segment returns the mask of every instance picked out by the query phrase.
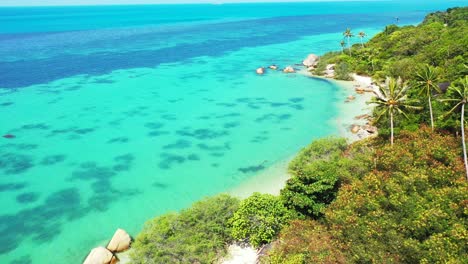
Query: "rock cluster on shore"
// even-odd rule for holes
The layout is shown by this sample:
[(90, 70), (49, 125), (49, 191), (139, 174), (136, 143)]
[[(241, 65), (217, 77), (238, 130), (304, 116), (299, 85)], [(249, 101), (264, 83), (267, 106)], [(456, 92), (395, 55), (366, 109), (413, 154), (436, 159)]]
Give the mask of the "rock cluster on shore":
[(373, 126), (368, 123), (365, 125), (357, 125), (355, 124), (351, 125), (350, 129), (353, 134), (356, 134), (359, 139), (365, 139), (363, 138), (373, 137), (378, 135), (378, 132), (377, 127)]
[(108, 247), (97, 247), (91, 250), (91, 251), (86, 258), (82, 264), (114, 264), (119, 262), (119, 259), (115, 255), (115, 253), (119, 253), (124, 251), (130, 248), (131, 242), (132, 240), (129, 234), (124, 230), (119, 228), (116, 231), (107, 246)]

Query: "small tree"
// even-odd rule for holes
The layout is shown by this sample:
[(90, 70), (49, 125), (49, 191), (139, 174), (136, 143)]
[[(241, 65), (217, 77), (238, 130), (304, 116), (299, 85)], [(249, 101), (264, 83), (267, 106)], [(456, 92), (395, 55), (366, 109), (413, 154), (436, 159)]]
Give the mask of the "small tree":
[(383, 115), (388, 115), (390, 119), (390, 126), (391, 134), (390, 138), (391, 144), (393, 147), (394, 139), (394, 116), (397, 114), (401, 114), (407, 118), (408, 117), (404, 110), (409, 109), (421, 109), (421, 107), (413, 106), (418, 100), (412, 100), (407, 98), (406, 93), (408, 86), (403, 84), (401, 78), (395, 79), (387, 76), (386, 81), (384, 86), (379, 86), (379, 92), (376, 92), (376, 96), (368, 103), (375, 104), (378, 112), (377, 116), (373, 122), (378, 122)]

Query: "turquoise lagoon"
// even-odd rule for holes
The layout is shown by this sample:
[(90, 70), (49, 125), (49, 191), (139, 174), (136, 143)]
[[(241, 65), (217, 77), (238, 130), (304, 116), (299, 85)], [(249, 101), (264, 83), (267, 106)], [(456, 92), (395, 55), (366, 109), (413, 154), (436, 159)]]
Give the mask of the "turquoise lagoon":
[(276, 64), (282, 67), (299, 63), (309, 53), (321, 53), (338, 49), (342, 31), (347, 27), (373, 35), (398, 16), (403, 24), (413, 24), (421, 21), (427, 11), (453, 6), (462, 1), (427, 4), (408, 3), (394, 1), (374, 3), (351, 2), (341, 3), (145, 6), (21, 8), (0, 8), (0, 135), (11, 134), (13, 138), (0, 138), (0, 200), (2, 209), (0, 219), (0, 263), (80, 263), (90, 248), (104, 244), (118, 226), (136, 235), (147, 219), (168, 211), (181, 209), (201, 197), (231, 190), (272, 166), (287, 159), (315, 138), (337, 134), (336, 119), (339, 113), (335, 103), (343, 101), (342, 89), (329, 82), (300, 75), (269, 71), (263, 77), (255, 74), (256, 67)]

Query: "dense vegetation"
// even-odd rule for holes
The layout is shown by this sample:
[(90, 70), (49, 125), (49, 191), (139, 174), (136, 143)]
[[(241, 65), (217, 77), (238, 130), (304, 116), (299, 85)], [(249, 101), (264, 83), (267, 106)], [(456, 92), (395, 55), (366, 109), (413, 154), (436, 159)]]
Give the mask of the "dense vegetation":
[[(321, 75), (327, 64), (336, 64), (337, 79), (348, 79), (351, 72), (372, 76), (375, 80), (382, 81), (388, 76), (395, 77), (401, 77), (404, 81), (413, 79), (417, 70), (423, 65), (427, 64), (437, 68), (440, 73), (440, 82), (451, 81), (461, 78), (468, 74), (467, 62), (468, 54), (468, 7), (449, 9), (445, 12), (439, 12), (428, 15), (420, 25), (399, 27), (395, 25), (387, 26), (384, 31), (378, 34), (364, 45), (356, 44), (348, 48), (348, 51), (327, 53), (321, 59), (315, 73)], [(344, 34), (348, 35), (348, 28)]]
[[(335, 63), (336, 78), (346, 79), (351, 71), (371, 75), (380, 83), (380, 91), (371, 103), (375, 104), (374, 121), (379, 127), (379, 137), (360, 141), (348, 146), (345, 139), (329, 138), (318, 140), (302, 150), (290, 164), (289, 169), (291, 176), (279, 197), (256, 193), (243, 201), (224, 195), (208, 198), (179, 213), (170, 213), (149, 221), (134, 243), (133, 263), (215, 263), (224, 253), (228, 244), (236, 241), (249, 242), (254, 248), (270, 242), (273, 247), (261, 261), (270, 264), (333, 263), (468, 263), (468, 169), (464, 136), (465, 106), (468, 102), (468, 82), (466, 61), (468, 45), (468, 8), (456, 8), (428, 15), (421, 25), (403, 27), (389, 26), (366, 44), (355, 45), (342, 51), (323, 55), (316, 71), (321, 72), (327, 63)], [(353, 35), (350, 28), (344, 32), (343, 48)], [(451, 82), (442, 90), (439, 82)], [(361, 40), (366, 34), (360, 31)]]
[[(269, 258), (264, 259), (264, 263), (463, 263), (467, 258), (468, 246), (468, 206), (467, 183), (463, 176), (463, 166), (460, 157), (461, 150), (454, 136), (434, 133), (428, 128), (422, 128), (417, 132), (404, 132), (398, 136), (394, 146), (379, 139), (359, 143), (343, 153), (344, 157), (359, 149), (360, 156), (353, 156), (354, 162), (363, 159), (361, 164), (373, 163), (366, 174), (353, 174), (353, 178), (346, 177), (348, 183), (344, 183), (336, 194), (336, 199), (324, 210), (324, 216), (315, 220), (297, 220), (289, 227), (283, 230)], [(307, 167), (312, 162), (304, 162), (303, 167)]]
[(146, 264), (157, 263), (211, 263), (225, 254), (225, 245), (231, 241), (231, 229), (227, 223), (239, 206), (239, 200), (227, 195), (219, 195), (211, 198), (207, 198), (192, 205), (190, 208), (183, 210), (179, 213), (171, 213), (163, 215), (149, 221), (145, 226), (142, 232), (137, 236), (133, 246), (132, 263)]

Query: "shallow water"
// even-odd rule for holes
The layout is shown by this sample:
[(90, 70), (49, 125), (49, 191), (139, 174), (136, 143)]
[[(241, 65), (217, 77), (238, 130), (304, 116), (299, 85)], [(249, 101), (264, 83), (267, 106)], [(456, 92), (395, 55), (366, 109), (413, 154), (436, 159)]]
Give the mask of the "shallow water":
[(118, 226), (135, 235), (147, 219), (170, 210), (178, 210), (203, 197), (232, 189), (276, 163), (288, 158), (313, 139), (336, 133), (337, 101), (344, 100), (340, 88), (327, 82), (300, 75), (269, 71), (263, 76), (256, 76), (254, 69), (275, 63), (282, 67), (298, 63), (309, 53), (320, 53), (338, 49), (342, 31), (347, 27), (373, 35), (397, 16), (403, 23), (412, 24), (421, 20), (427, 10), (450, 5), (446, 3), (421, 7), (411, 4), (397, 6), (393, 3), (371, 4), (367, 11), (358, 3), (335, 4), (325, 9), (319, 4), (289, 4), (287, 10), (283, 4), (245, 5), (221, 5), (221, 13), (212, 6), (173, 7), (129, 7), (127, 15), (124, 7), (107, 7), (0, 9), (2, 25), (0, 40), (0, 134), (12, 134), (15, 138), (0, 138), (0, 200), (2, 209), (0, 219), (0, 263), (79, 263), (91, 247), (104, 243)]

